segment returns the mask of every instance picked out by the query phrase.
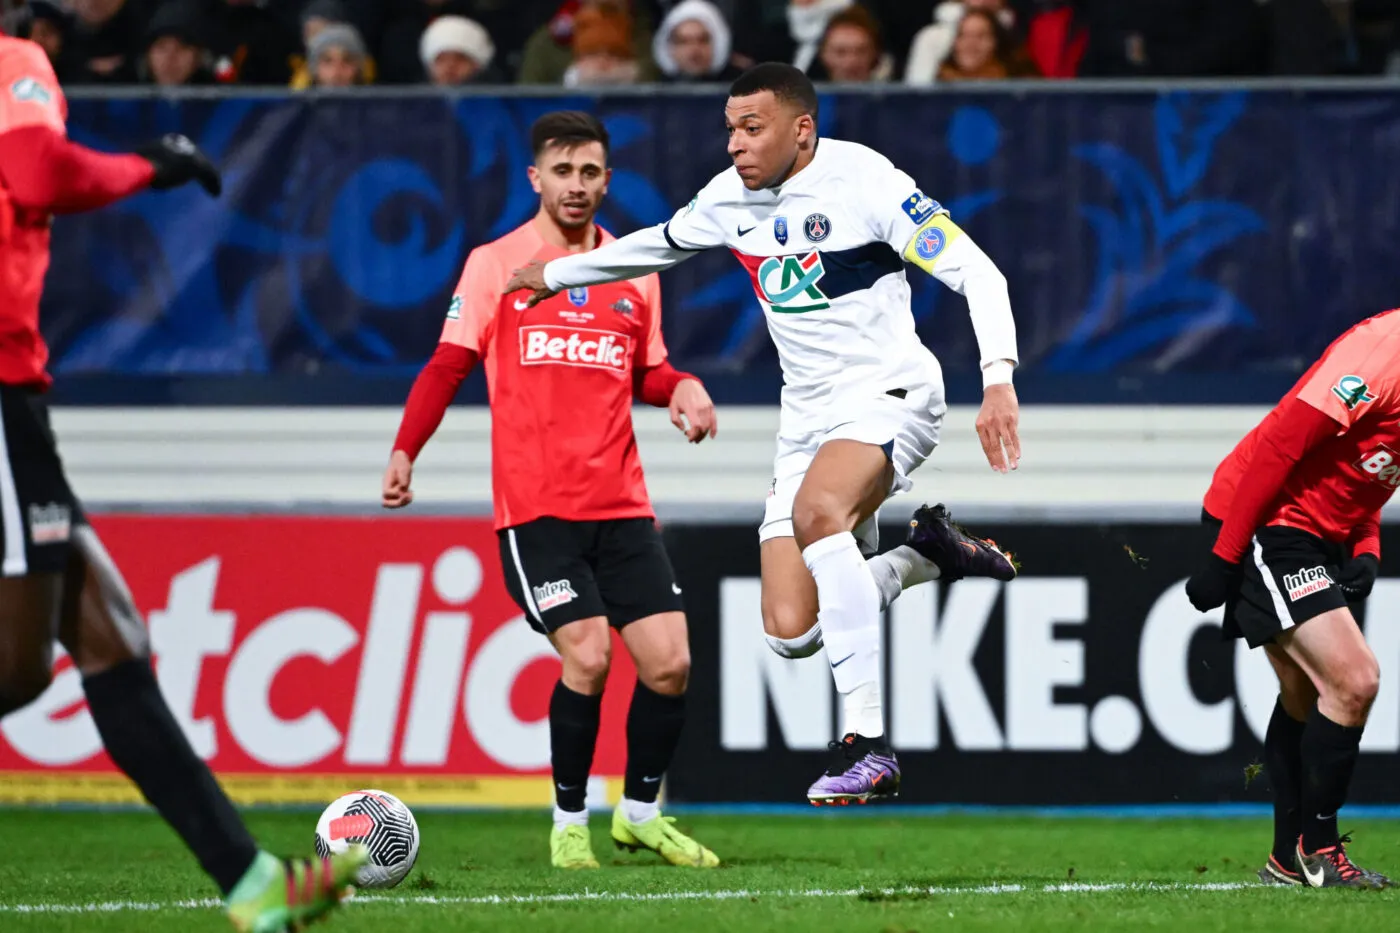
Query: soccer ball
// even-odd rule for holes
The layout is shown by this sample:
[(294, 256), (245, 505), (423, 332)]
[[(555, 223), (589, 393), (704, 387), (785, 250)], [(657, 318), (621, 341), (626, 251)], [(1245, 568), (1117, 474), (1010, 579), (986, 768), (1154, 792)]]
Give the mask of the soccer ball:
[(380, 790), (368, 789), (344, 795), (332, 802), (319, 818), (315, 834), (315, 850), (321, 858), (345, 852), (350, 844), (362, 843), (369, 849), (370, 861), (357, 873), (356, 884), (366, 888), (390, 888), (400, 883), (413, 867), (419, 852), (420, 834), (414, 816), (404, 803), (392, 795)]

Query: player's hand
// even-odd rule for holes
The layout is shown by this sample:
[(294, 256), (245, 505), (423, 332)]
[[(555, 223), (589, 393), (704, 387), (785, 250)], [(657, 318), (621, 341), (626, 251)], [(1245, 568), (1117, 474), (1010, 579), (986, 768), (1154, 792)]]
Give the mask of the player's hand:
[(411, 485), (413, 465), (407, 454), (401, 450), (394, 450), (384, 474), (382, 485), (382, 505), (386, 508), (396, 509), (409, 505), (413, 500)]
[(676, 386), (671, 399), (669, 410), (672, 423), (683, 432), (691, 443), (699, 443), (706, 437), (717, 437), (717, 421), (713, 403), (703, 386), (697, 379), (684, 379)]
[(1004, 473), (1018, 468), (1021, 452), (1018, 430), (1019, 403), (1013, 386), (1009, 384), (989, 385), (984, 391), (984, 399), (976, 423), (976, 429), (986, 457), (993, 470)]
[(531, 291), (531, 295), (526, 299), (527, 307), (531, 307), (555, 295), (557, 291), (548, 288), (545, 282), (544, 272), (545, 262), (538, 260), (532, 260), (523, 267), (513, 270), (512, 277), (504, 288), (505, 295), (522, 289)]
[(1357, 602), (1365, 600), (1370, 595), (1379, 573), (1379, 560), (1375, 555), (1364, 553), (1347, 560), (1341, 567), (1335, 582), (1348, 602)]
[(155, 171), (150, 188), (164, 190), (180, 186), (192, 181), (197, 183), (209, 194), (216, 197), (221, 193), (222, 187), (220, 172), (209, 158), (197, 148), (191, 140), (181, 134), (167, 134), (159, 139), (146, 144), (137, 149), (136, 153), (151, 163)]
[(1242, 572), (1239, 564), (1225, 560), (1212, 551), (1200, 569), (1187, 580), (1186, 593), (1192, 605), (1200, 612), (1205, 612), (1225, 604), (1234, 591), (1238, 588)]

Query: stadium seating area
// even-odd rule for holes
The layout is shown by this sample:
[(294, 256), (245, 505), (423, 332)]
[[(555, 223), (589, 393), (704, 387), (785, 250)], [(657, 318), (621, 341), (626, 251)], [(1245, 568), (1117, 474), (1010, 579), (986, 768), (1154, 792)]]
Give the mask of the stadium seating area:
[(791, 61), (823, 81), (926, 83), (964, 79), (1359, 74), (1400, 73), (1400, 0), (861, 0), (484, 0), (2, 0), (7, 32), (32, 37), (47, 49), (64, 83), (71, 85), (275, 85), (295, 88), (430, 83), (447, 86), (511, 83), (580, 87), (725, 80), (759, 59)]

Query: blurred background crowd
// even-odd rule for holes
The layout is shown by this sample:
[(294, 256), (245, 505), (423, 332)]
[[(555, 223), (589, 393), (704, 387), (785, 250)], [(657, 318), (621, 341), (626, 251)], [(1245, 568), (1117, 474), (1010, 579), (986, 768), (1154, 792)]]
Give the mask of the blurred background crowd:
[(296, 88), (429, 83), (445, 86), (511, 83), (581, 87), (646, 83), (726, 81), (757, 60), (791, 61), (820, 81), (924, 84), (971, 79), (1400, 74), (1400, 0), (653, 0), (0, 0), (7, 32), (32, 38), (46, 49), (66, 85), (275, 85)]

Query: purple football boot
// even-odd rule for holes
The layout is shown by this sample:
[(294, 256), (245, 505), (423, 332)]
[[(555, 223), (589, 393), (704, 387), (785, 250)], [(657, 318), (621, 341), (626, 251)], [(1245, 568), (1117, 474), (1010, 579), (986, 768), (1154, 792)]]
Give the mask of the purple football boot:
[(853, 802), (864, 804), (872, 800), (891, 799), (898, 796), (900, 770), (895, 755), (883, 738), (873, 739), (848, 733), (841, 741), (828, 743), (831, 756), (828, 770), (809, 788), (808, 799), (814, 806), (833, 805), (846, 806)]
[(973, 537), (953, 522), (946, 506), (939, 504), (932, 507), (925, 505), (917, 510), (910, 521), (906, 544), (940, 569), (942, 581), (952, 582), (968, 577), (987, 577), (1002, 581), (1010, 581), (1017, 576), (1017, 567), (1010, 553), (1002, 551), (992, 540)]

